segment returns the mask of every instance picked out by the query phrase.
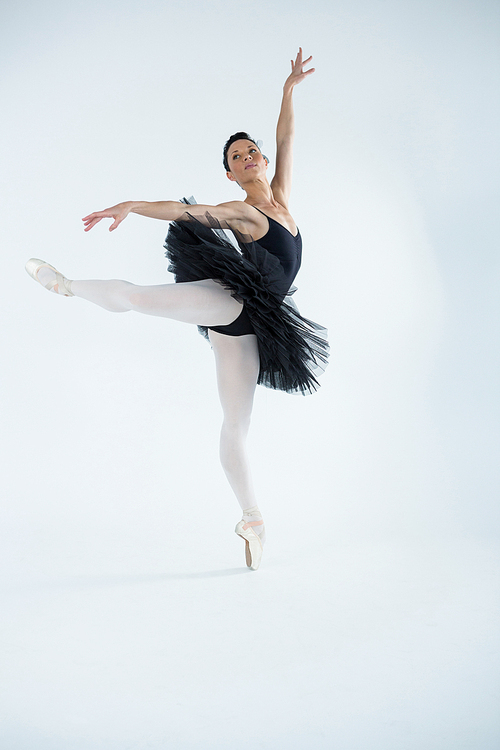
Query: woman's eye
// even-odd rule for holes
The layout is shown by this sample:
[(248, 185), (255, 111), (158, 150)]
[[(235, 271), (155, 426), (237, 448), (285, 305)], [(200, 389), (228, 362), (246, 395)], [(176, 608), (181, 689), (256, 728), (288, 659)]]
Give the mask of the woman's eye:
[(237, 157), (238, 159), (238, 155), (233, 155), (233, 159), (234, 161)]

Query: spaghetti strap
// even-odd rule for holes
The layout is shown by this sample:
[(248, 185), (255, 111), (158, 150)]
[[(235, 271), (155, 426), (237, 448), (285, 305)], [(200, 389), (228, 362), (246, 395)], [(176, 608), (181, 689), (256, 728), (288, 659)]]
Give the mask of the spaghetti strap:
[[(298, 227), (296, 227), (297, 231), (297, 235), (293, 235), (288, 228), (272, 217), (268, 215), (256, 206), (252, 206), (268, 219), (269, 222), (272, 222), (280, 227), (290, 234), (290, 236), (296, 239), (300, 234)], [(258, 243), (261, 240), (257, 240)]]

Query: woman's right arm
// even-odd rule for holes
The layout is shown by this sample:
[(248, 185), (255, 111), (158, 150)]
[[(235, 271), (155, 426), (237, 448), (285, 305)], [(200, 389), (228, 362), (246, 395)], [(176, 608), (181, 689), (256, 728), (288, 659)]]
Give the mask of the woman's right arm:
[(189, 205), (175, 201), (160, 201), (156, 202), (136, 201), (127, 201), (104, 210), (92, 213), (83, 218), (84, 230), (88, 231), (104, 218), (109, 218), (114, 220), (108, 231), (113, 231), (131, 212), (144, 216), (169, 221), (177, 221), (188, 211), (192, 216), (203, 219), (207, 212), (222, 223), (234, 224), (236, 229), (241, 222), (247, 228), (254, 218), (250, 208), (247, 204), (241, 201), (234, 201), (220, 204), (216, 206), (199, 204)]

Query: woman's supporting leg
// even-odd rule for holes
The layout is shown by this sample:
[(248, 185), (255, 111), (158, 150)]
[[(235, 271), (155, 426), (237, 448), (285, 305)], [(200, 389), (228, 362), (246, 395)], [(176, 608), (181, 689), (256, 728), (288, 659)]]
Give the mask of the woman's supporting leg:
[[(219, 393), (224, 415), (220, 443), (220, 455), (223, 468), (243, 511), (243, 519), (250, 525), (263, 541), (265, 533), (261, 515), (257, 506), (246, 453), (246, 439), (250, 423), (254, 394), (260, 367), (257, 339), (253, 334), (235, 337), (209, 331), (210, 339), (215, 353)], [(69, 288), (74, 296), (83, 298), (113, 312), (124, 312), (132, 310), (146, 314), (168, 318), (204, 326), (230, 325), (242, 311), (242, 304), (233, 298), (228, 290), (212, 279), (198, 281), (152, 286), (140, 286), (119, 280), (68, 281)], [(54, 271), (44, 267), (37, 274), (38, 280), (44, 285), (55, 277)], [(52, 291), (58, 293), (57, 285)]]
[(209, 330), (209, 335), (214, 351), (216, 363), (218, 389), (224, 417), (220, 440), (220, 453), (221, 463), (230, 484), (243, 511), (243, 518), (252, 524), (254, 530), (263, 540), (264, 532), (263, 524), (253, 526), (253, 523), (262, 520), (257, 505), (246, 450), (246, 439), (249, 429), (254, 397), (260, 366), (257, 339), (253, 334), (234, 337)]

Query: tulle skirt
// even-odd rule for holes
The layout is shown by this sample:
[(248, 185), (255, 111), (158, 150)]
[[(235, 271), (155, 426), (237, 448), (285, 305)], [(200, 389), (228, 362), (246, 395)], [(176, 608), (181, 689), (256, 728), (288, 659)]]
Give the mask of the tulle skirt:
[[(238, 250), (228, 238), (220, 224), (213, 216), (207, 214), (201, 219), (186, 212), (182, 219), (170, 224), (165, 244), (168, 269), (179, 283), (210, 278), (218, 282), (231, 292), (233, 297), (244, 304), (258, 342), (260, 365), (258, 384), (290, 393), (301, 393), (305, 395), (315, 392), (319, 386), (317, 378), (324, 370), (327, 364), (329, 347), (326, 328), (302, 317), (291, 297), (297, 288), (289, 286), (281, 264), (277, 257), (247, 237), (237, 237), (243, 252)], [(208, 339), (208, 327), (198, 326), (200, 333)]]

